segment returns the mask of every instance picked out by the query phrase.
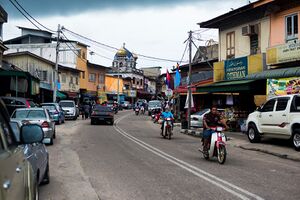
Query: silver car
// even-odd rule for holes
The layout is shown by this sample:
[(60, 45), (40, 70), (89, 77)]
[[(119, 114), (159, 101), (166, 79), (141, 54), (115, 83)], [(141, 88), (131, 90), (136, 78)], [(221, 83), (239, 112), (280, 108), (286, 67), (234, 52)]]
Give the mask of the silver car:
[(33, 169), (34, 173), (34, 180), (36, 180), (38, 184), (47, 184), (50, 182), (49, 169), (49, 155), (45, 145), (43, 143), (39, 142), (32, 144), (21, 144), (20, 142), (20, 128), (22, 127), (22, 123), (19, 121), (10, 121), (10, 125), (12, 129), (17, 142), (20, 143), (19, 147), (22, 149), (24, 154), (26, 158), (30, 163)]
[(63, 100), (59, 102), (59, 104), (65, 112), (65, 118), (76, 120), (79, 114), (79, 110), (78, 110), (74, 101), (70, 100)]
[(43, 130), (44, 134), (44, 138), (43, 142), (51, 145), (53, 144), (53, 140), (56, 136), (55, 129), (55, 122), (51, 117), (49, 113), (46, 109), (42, 108), (19, 108), (21, 109), (16, 109), (13, 113), (10, 120), (18, 122), (21, 124), (25, 124), (28, 123), (37, 124), (41, 126)]
[[(191, 115), (191, 127), (202, 128), (203, 126), (203, 121), (204, 115), (210, 112), (210, 109), (208, 108), (206, 109), (204, 109), (196, 113)], [(225, 111), (224, 109), (217, 109), (219, 113), (221, 113)]]

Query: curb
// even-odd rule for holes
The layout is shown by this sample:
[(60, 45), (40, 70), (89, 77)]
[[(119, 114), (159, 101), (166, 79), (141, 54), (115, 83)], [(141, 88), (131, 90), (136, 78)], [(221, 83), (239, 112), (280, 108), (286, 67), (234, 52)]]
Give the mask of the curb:
[(269, 151), (264, 149), (252, 147), (246, 147), (242, 145), (234, 145), (234, 147), (236, 147), (240, 148), (244, 150), (255, 151), (260, 152), (271, 155), (281, 158), (290, 160), (300, 162), (300, 158), (296, 158), (287, 154), (282, 154), (274, 152)]
[[(245, 150), (251, 151), (255, 151), (271, 155), (284, 159), (290, 160), (298, 162), (300, 162), (300, 158), (295, 157), (287, 154), (283, 154), (269, 151), (265, 149), (254, 147), (248, 147), (241, 145), (235, 144), (234, 147), (239, 148)], [(202, 137), (202, 131), (198, 131), (185, 129), (181, 129), (180, 132), (180, 133), (190, 135), (196, 137)], [(234, 138), (228, 137), (228, 141), (230, 140), (234, 140)]]

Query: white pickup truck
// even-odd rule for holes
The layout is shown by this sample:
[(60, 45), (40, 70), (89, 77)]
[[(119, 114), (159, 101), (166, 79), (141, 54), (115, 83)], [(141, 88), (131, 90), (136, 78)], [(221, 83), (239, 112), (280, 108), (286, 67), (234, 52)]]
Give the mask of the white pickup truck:
[(246, 123), (248, 139), (252, 143), (260, 141), (261, 137), (267, 137), (283, 139), (291, 139), (294, 148), (298, 151), (300, 150), (300, 95), (287, 95), (283, 96), (280, 96), (269, 99), (268, 101), (254, 112), (249, 115)]

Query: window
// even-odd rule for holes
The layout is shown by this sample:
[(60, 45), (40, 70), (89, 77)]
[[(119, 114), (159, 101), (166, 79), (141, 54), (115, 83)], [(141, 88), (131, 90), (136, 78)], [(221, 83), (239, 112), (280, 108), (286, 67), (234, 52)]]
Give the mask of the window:
[(70, 83), (73, 84), (73, 76), (70, 76)]
[(295, 96), (292, 103), (291, 108), (291, 110), (289, 111), (294, 112), (300, 112), (300, 97), (299, 96)]
[(47, 81), (48, 79), (47, 75), (47, 71), (45, 70), (41, 70), (39, 71), (38, 72), (38, 76), (41, 81)]
[(75, 81), (76, 79), (76, 85), (80, 84), (79, 83), (79, 82), (77, 75)]
[(105, 82), (104, 74), (99, 74), (99, 82), (100, 84), (104, 84)]
[(0, 116), (0, 132), (2, 132), (2, 134), (0, 134), (0, 135), (4, 134), (5, 139), (9, 148), (10, 148), (10, 147), (15, 145), (12, 133), (11, 132), (8, 125), (5, 120), (3, 116), (2, 115), (1, 113)]
[(82, 79), (85, 79), (85, 72), (82, 72)]
[(229, 32), (231, 33), (227, 33), (226, 38), (226, 53), (227, 59), (230, 59), (235, 57), (235, 32)]
[(298, 14), (292, 14), (294, 15), (287, 16), (285, 20), (286, 28), (286, 38), (287, 42), (289, 40), (297, 39), (298, 37)]
[(255, 55), (255, 54), (259, 53), (259, 43), (258, 34), (253, 34), (255, 35), (251, 35), (250, 38), (250, 53), (251, 55)]
[(268, 100), (270, 101), (266, 102), (261, 111), (264, 112), (269, 112), (273, 111), (276, 100), (275, 99), (271, 99), (273, 100)]
[(62, 83), (66, 83), (66, 75), (64, 74), (61, 75), (62, 79)]
[(86, 59), (86, 55), (84, 51), (82, 51), (82, 58), (85, 59)]
[(96, 74), (92, 73), (90, 73), (89, 76), (89, 82), (95, 82), (96, 80)]
[(289, 98), (278, 98), (277, 102), (276, 111), (284, 111), (286, 109), (288, 101), (289, 101)]

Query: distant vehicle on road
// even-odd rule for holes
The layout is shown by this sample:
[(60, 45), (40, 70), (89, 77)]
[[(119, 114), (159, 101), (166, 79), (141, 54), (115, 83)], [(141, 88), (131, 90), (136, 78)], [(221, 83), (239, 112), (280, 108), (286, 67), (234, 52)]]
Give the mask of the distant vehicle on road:
[(122, 101), (121, 104), (122, 108), (127, 109), (131, 109), (132, 107), (131, 103), (128, 101)]
[(103, 106), (99, 105), (95, 105), (95, 107), (93, 109), (91, 116), (91, 124), (93, 125), (102, 121), (107, 122), (109, 122), (112, 126), (114, 123), (114, 115), (113, 111), (111, 107)]
[(156, 113), (158, 112), (158, 110), (162, 110), (162, 106), (161, 101), (157, 100), (151, 100), (153, 101), (149, 101), (148, 106), (148, 116), (151, 116), (153, 111), (153, 113)]
[(5, 104), (8, 111), (10, 115), (14, 112), (15, 109), (20, 108), (27, 108), (36, 107), (36, 105), (33, 101), (33, 100), (25, 98), (19, 97), (0, 97), (3, 101)]
[[(1, 185), (0, 190), (1, 200), (26, 199), (30, 200), (34, 199), (38, 199), (38, 181), (35, 179), (34, 174), (32, 167), (30, 163), (26, 158), (22, 149), (18, 146), (18, 143), (14, 135), (9, 123), (9, 117), (6, 109), (4, 103), (0, 100), (0, 156), (0, 179)], [(24, 125), (20, 131), (20, 142), (19, 144), (24, 145), (29, 144), (33, 144), (43, 141), (43, 134), (41, 130), (34, 133), (37, 134), (31, 134), (36, 125)]]
[(265, 104), (249, 115), (246, 122), (246, 126), (248, 138), (250, 142), (259, 142), (262, 137), (266, 137), (282, 139), (290, 139), (292, 144), (297, 151), (300, 151), (300, 95), (285, 95), (272, 98), (268, 100)]
[(59, 104), (65, 112), (65, 118), (67, 119), (71, 119), (76, 120), (79, 114), (79, 108), (78, 111), (74, 101), (72, 100), (61, 100), (59, 103)]
[(49, 113), (46, 109), (42, 108), (20, 108), (15, 110), (11, 117), (11, 121), (13, 121), (17, 122), (22, 125), (27, 123), (36, 124), (40, 125), (42, 127), (44, 134), (44, 143), (46, 143), (52, 145), (53, 143), (53, 139), (56, 137), (55, 124), (54, 120), (51, 118)]
[(49, 111), (49, 112), (51, 116), (57, 124), (60, 124), (65, 122), (65, 113), (62, 108), (58, 103), (42, 103), (41, 106)]

